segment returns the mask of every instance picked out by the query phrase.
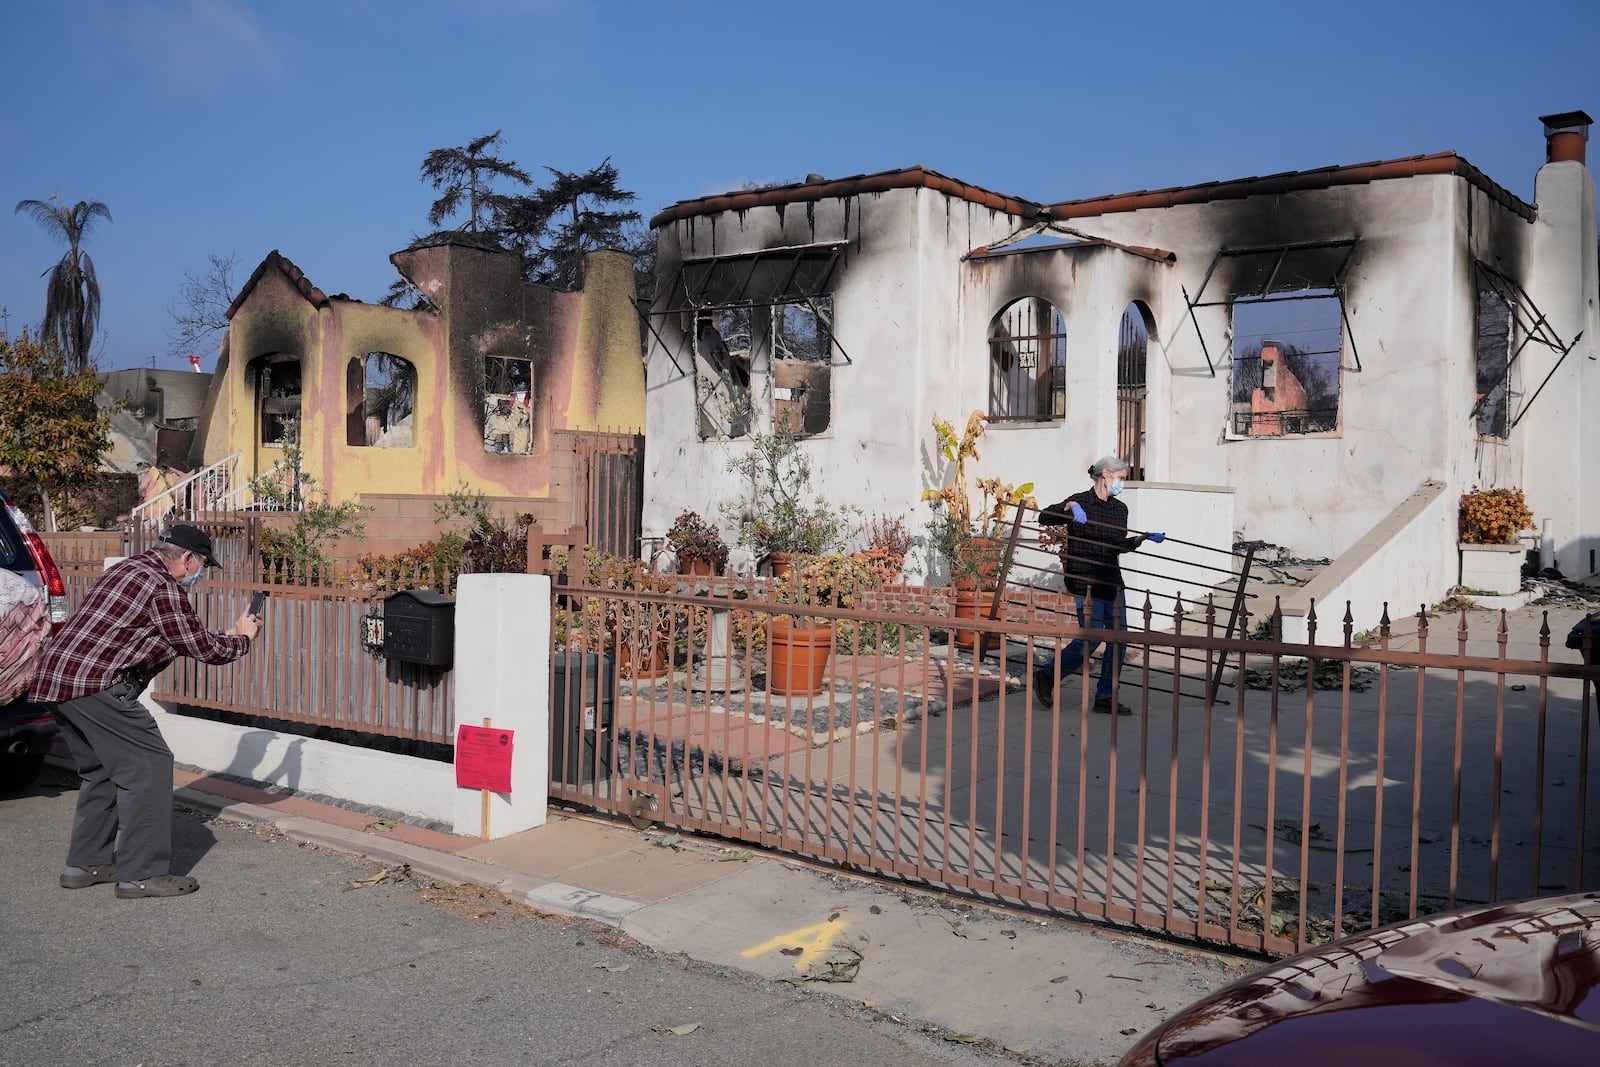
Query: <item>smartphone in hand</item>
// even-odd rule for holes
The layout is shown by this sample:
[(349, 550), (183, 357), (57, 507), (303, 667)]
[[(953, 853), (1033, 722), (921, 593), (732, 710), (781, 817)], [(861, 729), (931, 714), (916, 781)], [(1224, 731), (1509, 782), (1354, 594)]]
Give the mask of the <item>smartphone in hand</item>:
[(257, 591), (252, 596), (249, 606), (248, 613), (259, 618), (261, 616), (267, 594), (263, 591)]

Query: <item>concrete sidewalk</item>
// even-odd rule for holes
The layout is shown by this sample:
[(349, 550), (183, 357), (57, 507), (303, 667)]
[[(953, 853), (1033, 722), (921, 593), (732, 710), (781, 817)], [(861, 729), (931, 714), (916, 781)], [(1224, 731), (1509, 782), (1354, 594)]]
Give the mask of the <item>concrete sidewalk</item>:
[(1249, 960), (1153, 942), (1143, 938), (954, 901), (941, 894), (879, 882), (689, 835), (554, 812), (546, 825), (499, 841), (483, 842), (375, 818), (368, 814), (181, 771), (175, 777), (180, 802), (236, 820), (273, 826), (289, 836), (389, 864), (405, 864), (426, 877), (490, 887), (540, 911), (599, 920), (656, 949), (778, 980), (804, 983), (897, 1017), (933, 1023), (950, 1034), (987, 1039), (1025, 1062), (1073, 1064), (1114, 1063), (1135, 1038), (1172, 1012), (1258, 965)]

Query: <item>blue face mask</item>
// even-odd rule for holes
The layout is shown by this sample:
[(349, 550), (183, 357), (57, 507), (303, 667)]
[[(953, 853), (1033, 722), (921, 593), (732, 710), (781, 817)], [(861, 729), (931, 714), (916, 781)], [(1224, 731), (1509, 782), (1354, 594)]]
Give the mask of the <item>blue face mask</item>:
[(1123, 481), (1120, 479), (1112, 482), (1108, 488), (1109, 495), (1113, 497), (1120, 495), (1123, 489)]
[(197, 585), (204, 576), (204, 567), (203, 565), (192, 574), (186, 574), (180, 581), (181, 586), (186, 590), (191, 589)]

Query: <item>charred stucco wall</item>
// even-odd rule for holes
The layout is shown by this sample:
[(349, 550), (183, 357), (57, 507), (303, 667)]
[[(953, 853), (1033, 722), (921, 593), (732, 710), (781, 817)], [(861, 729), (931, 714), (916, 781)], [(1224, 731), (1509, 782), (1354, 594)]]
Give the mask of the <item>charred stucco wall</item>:
[[(804, 442), (813, 462), (813, 483), (837, 503), (853, 504), (866, 512), (889, 511), (913, 518), (921, 512), (921, 490), (943, 476), (930, 451), (932, 414), (962, 420), (975, 404), (955, 384), (955, 376), (976, 374), (958, 355), (961, 314), (960, 259), (970, 248), (1000, 240), (1019, 225), (1015, 216), (924, 189), (900, 190), (688, 218), (668, 223), (658, 232), (657, 285), (669, 284), (684, 259), (826, 242), (847, 242), (833, 276), (834, 334), (850, 362), (834, 350), (832, 373), (832, 410), (829, 430)], [(743, 447), (736, 441), (699, 440), (696, 416), (690, 315), (655, 315), (648, 362), (648, 447), (643, 527), (645, 538), (662, 536), (678, 512), (689, 507), (726, 526), (717, 505), (738, 498), (740, 488), (724, 464)], [(772, 402), (770, 367), (759, 357), (752, 374), (753, 402), (765, 428)]]
[(240, 451), (246, 478), (268, 470), (282, 458), (282, 449), (261, 446), (255, 392), (256, 359), (274, 353), (295, 354), (304, 365), (321, 344), (322, 328), (318, 312), (278, 271), (267, 271), (229, 323), (229, 363), (215, 374), (216, 400), (206, 432), (200, 435), (206, 439), (205, 463), (217, 462), (231, 452)]
[[(202, 458), (209, 464), (238, 449), (245, 457), (246, 475), (265, 472), (282, 458), (282, 448), (261, 445), (255, 394), (256, 358), (271, 353), (294, 353), (301, 361), (301, 443), (308, 469), (336, 499), (368, 493), (443, 494), (464, 483), (491, 496), (540, 497), (551, 491), (551, 436), (556, 429), (638, 428), (643, 418), (643, 385), (631, 299), (631, 257), (613, 252), (591, 255), (591, 272), (601, 283), (584, 293), (560, 294), (521, 283), (515, 256), (442, 245), (395, 254), (396, 265), (442, 310), (438, 314), (368, 305), (339, 298), (314, 306), (277, 271), (265, 272), (232, 319), (226, 367), (219, 366)], [(410, 362), (417, 375), (411, 447), (375, 448), (346, 443), (348, 364), (374, 351), (399, 356)], [(532, 456), (486, 455), (483, 445), (484, 357), (487, 353), (528, 358), (534, 367), (536, 437)]]
[[(1098, 457), (1115, 450), (1117, 439), (1117, 354), (1121, 319), (1130, 301), (1158, 306), (1170, 265), (1110, 245), (1081, 243), (969, 260), (963, 269), (961, 337), (958, 352), (962, 395), (970, 398), (960, 415), (988, 404), (988, 339), (993, 319), (1014, 300), (1031, 296), (1045, 299), (1062, 312), (1066, 336), (1066, 404), (1064, 417), (1048, 423), (991, 423), (986, 436), (980, 472), (1016, 484), (1033, 481), (1038, 499), (1056, 501), (1087, 486), (1086, 468)], [(1151, 408), (1162, 404), (1167, 394), (1167, 377), (1156, 370), (1161, 358), (1158, 338), (1152, 335), (1148, 357)]]
[[(1067, 416), (1054, 422), (991, 426), (977, 472), (1012, 482), (1035, 481), (1038, 496), (1056, 499), (1087, 481), (1079, 472), (1117, 442), (1116, 355), (1120, 316), (1136, 300), (1150, 312), (1146, 477), (1168, 483), (1235, 486), (1238, 523), (1247, 537), (1271, 541), (1306, 556), (1338, 556), (1402, 504), (1424, 480), (1442, 481), (1452, 495), (1476, 485), (1525, 486), (1536, 515), (1552, 518), (1565, 572), (1589, 573), (1588, 552), (1600, 549), (1600, 501), (1585, 493), (1576, 455), (1600, 456), (1596, 302), (1594, 186), (1582, 165), (1562, 162), (1540, 171), (1538, 222), (1530, 223), (1458, 176), (1423, 176), (1076, 219), (1072, 225), (1086, 236), (1175, 254), (1173, 263), (1101, 244), (962, 258), (1015, 232), (1023, 220), (923, 189), (682, 219), (660, 230), (658, 278), (670, 281), (683, 258), (843, 239), (849, 244), (833, 280), (837, 336), (854, 363), (835, 366), (833, 428), (807, 444), (830, 498), (874, 510), (921, 516), (920, 490), (941, 480), (942, 467), (930, 453), (932, 414), (958, 420), (988, 403), (987, 334), (994, 316), (1018, 296), (1042, 296), (1062, 310), (1067, 330)], [(1355, 239), (1345, 282), (1345, 319), (1338, 430), (1252, 440), (1231, 433), (1231, 313), (1225, 303), (1189, 311), (1183, 292), (1195, 295), (1218, 250)], [(1472, 414), (1476, 398), (1474, 261), (1484, 262), (1523, 284), (1563, 338), (1586, 337), (1507, 442), (1480, 439)], [(660, 535), (683, 506), (706, 512), (737, 493), (723, 466), (738, 444), (697, 439), (688, 316), (658, 316), (650, 354), (645, 534)], [(1532, 345), (1512, 375), (1512, 389), (1530, 395), (1554, 363), (1554, 353)], [(1206, 301), (1224, 301), (1235, 285), (1226, 259), (1205, 289)]]
[(570, 353), (571, 387), (564, 393), (552, 397), (555, 428), (620, 430), (642, 433), (645, 426), (644, 378), (641, 365), (638, 318), (634, 303), (635, 278), (632, 255), (616, 250), (599, 250), (586, 256), (584, 287), (571, 314), (572, 342), (560, 345), (560, 351)]
[[(1452, 176), (1431, 176), (1088, 218), (1075, 222), (1085, 232), (1132, 244), (1157, 246), (1177, 253), (1177, 262), (1152, 306), (1165, 358), (1151, 358), (1151, 382), (1165, 376), (1169, 403), (1152, 403), (1149, 465), (1154, 476), (1178, 483), (1227, 484), (1238, 488), (1238, 515), (1248, 537), (1273, 541), (1306, 556), (1336, 556), (1375, 525), (1427, 478), (1458, 485), (1479, 452), (1470, 412), (1474, 395), (1472, 259), (1460, 234), (1470, 185)], [(1182, 290), (1196, 294), (1217, 250), (1357, 238), (1345, 282), (1345, 334), (1338, 432), (1265, 439), (1241, 439), (1229, 433), (1231, 316), (1227, 305), (1197, 308), (1191, 322)], [(1480, 197), (1475, 207), (1481, 241), (1514, 262), (1526, 240), (1527, 223)], [(1205, 301), (1224, 299), (1235, 283), (1221, 268), (1206, 287)], [(1216, 369), (1213, 378), (1196, 333), (1196, 321)]]

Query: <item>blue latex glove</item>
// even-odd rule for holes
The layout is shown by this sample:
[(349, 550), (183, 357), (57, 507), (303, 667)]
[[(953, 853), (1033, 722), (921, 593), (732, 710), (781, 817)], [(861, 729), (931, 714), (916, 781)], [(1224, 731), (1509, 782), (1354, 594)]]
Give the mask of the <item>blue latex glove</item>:
[(1086, 512), (1080, 504), (1074, 501), (1070, 503), (1070, 512), (1071, 520), (1077, 524), (1086, 524), (1087, 520)]
[(1146, 540), (1155, 543), (1162, 543), (1166, 538), (1165, 532), (1146, 532), (1144, 536)]

